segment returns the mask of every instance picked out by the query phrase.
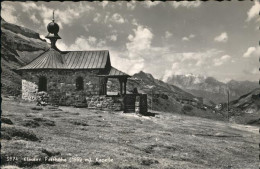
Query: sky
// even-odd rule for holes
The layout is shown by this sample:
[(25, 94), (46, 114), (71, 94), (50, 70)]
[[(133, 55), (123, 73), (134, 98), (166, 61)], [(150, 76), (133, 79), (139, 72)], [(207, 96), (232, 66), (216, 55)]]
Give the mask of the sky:
[(165, 81), (173, 75), (182, 74), (190, 74), (215, 77), (219, 81), (226, 82), (232, 79), (240, 81), (248, 80), (253, 81), (259, 81), (259, 66), (260, 48), (258, 45), (260, 38), (259, 34), (260, 18), (259, 16), (260, 6), (259, 0), (253, 1), (229, 1), (225, 2), (211, 1), (204, 2), (200, 1), (162, 2), (156, 1), (134, 2), (122, 2), (124, 1), (112, 2), (105, 1), (88, 2), (84, 1), (78, 2), (34, 2), (30, 1), (24, 2), (16, 2), (6, 1), (1, 3), (1, 16), (8, 22), (29, 28), (39, 33), (42, 39), (48, 34), (46, 27), (51, 22), (53, 9), (55, 12), (55, 22), (59, 23), (60, 29), (59, 34), (62, 39), (57, 42), (57, 47), (61, 50), (109, 50), (112, 64), (115, 67), (131, 75), (140, 71), (151, 73), (154, 77)]

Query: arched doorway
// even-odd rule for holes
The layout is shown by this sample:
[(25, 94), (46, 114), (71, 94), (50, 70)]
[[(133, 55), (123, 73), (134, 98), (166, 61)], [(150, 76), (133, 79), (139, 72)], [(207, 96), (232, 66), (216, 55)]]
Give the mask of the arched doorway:
[(41, 77), (40, 76), (39, 81), (38, 88), (39, 86), (38, 91), (47, 91), (47, 78), (45, 77)]

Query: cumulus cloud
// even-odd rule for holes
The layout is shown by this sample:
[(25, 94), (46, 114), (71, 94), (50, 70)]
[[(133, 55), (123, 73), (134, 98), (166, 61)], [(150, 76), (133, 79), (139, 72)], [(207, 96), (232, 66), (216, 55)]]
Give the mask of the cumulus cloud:
[(174, 8), (184, 7), (189, 8), (196, 8), (200, 6), (201, 5), (201, 1), (197, 0), (195, 1), (178, 1), (180, 2), (175, 1), (169, 2)]
[(35, 14), (32, 14), (30, 17), (30, 18), (35, 24), (39, 24), (40, 22), (38, 18), (36, 18)]
[(218, 42), (227, 42), (228, 40), (228, 34), (225, 32), (222, 33), (214, 38), (215, 41)]
[[(196, 74), (200, 74), (202, 70), (200, 69), (204, 69), (204, 72), (209, 72), (207, 71), (211, 69), (211, 65), (214, 65), (215, 61), (214, 60), (223, 52), (219, 50), (214, 49), (210, 49), (202, 52), (191, 52), (175, 53), (171, 53), (167, 55), (162, 56), (162, 58), (172, 64), (170, 69), (166, 69), (163, 76), (163, 81), (167, 81), (167, 79), (173, 75), (180, 74), (187, 74), (191, 72), (195, 73)], [(224, 58), (220, 57), (224, 60), (227, 59), (227, 56), (222, 57)]]
[(94, 18), (93, 19), (94, 22), (99, 23), (101, 20), (101, 14), (97, 13), (96, 13)]
[(18, 20), (16, 15), (13, 13), (17, 10), (11, 5), (7, 4), (7, 2), (3, 2), (2, 4), (1, 2), (2, 8), (1, 13), (1, 17), (8, 22), (12, 23), (16, 23), (17, 25)]
[(121, 24), (125, 22), (125, 20), (120, 14), (116, 13), (114, 14), (113, 14), (110, 20), (113, 22)]
[[(71, 25), (75, 19), (79, 18), (84, 12), (88, 12), (94, 9), (93, 7), (89, 6), (89, 4), (85, 2), (79, 2), (72, 5), (67, 6), (66, 8), (62, 10), (58, 9), (55, 10), (55, 19), (62, 29), (62, 25), (65, 24)], [(39, 14), (42, 19), (44, 24), (46, 25), (51, 21), (53, 12), (54, 9), (46, 7), (45, 5), (37, 5), (33, 2), (28, 1), (26, 2), (22, 2), (21, 5), (24, 13), (25, 12), (26, 12), (30, 14), (34, 12), (35, 14), (35, 12), (39, 13)]]
[(249, 47), (245, 53), (243, 55), (244, 58), (248, 58), (256, 56), (259, 56), (260, 54), (260, 47)]
[(258, 68), (254, 68), (251, 72), (253, 74), (259, 74), (260, 73)]
[(259, 17), (260, 6), (260, 2), (257, 0), (255, 0), (254, 3), (254, 4), (249, 10), (247, 13), (247, 20), (245, 21), (250, 21), (255, 18)]
[(108, 1), (102, 1), (101, 4), (101, 5), (104, 9), (108, 4)]
[(106, 37), (111, 41), (117, 41), (117, 35), (114, 34), (112, 35)]
[(142, 3), (145, 8), (150, 8), (158, 5), (162, 2), (159, 1), (142, 1)]
[(91, 36), (87, 37), (81, 36), (77, 38), (76, 38), (75, 42), (71, 45), (67, 45), (61, 41), (57, 41), (57, 47), (61, 50), (76, 50), (80, 51), (87, 50), (103, 50), (105, 45), (106, 45), (106, 41), (103, 40), (99, 40), (95, 37)]
[(41, 34), (40, 33), (40, 38), (47, 41), (49, 43), (51, 43), (49, 39), (45, 38), (45, 36)]
[(189, 41), (194, 38), (195, 38), (195, 35), (194, 34), (190, 34), (188, 37), (184, 37), (183, 36), (182, 41)]
[(144, 27), (140, 25), (139, 24), (135, 30), (134, 28), (134, 31), (135, 35), (129, 35), (128, 38), (128, 40), (131, 41), (126, 44), (127, 49), (130, 51), (129, 57), (131, 58), (135, 58), (138, 57), (143, 54), (143, 52), (151, 47), (151, 41), (153, 37), (153, 35), (151, 31), (147, 28)]
[(132, 10), (134, 10), (136, 6), (136, 1), (130, 1), (128, 2), (127, 3), (127, 9)]
[(230, 60), (231, 56), (227, 55), (223, 55), (223, 56), (219, 58), (215, 58), (214, 61), (214, 65), (217, 66), (223, 65), (225, 63), (229, 60)]
[(173, 34), (171, 32), (167, 31), (165, 33), (165, 38), (170, 38)]

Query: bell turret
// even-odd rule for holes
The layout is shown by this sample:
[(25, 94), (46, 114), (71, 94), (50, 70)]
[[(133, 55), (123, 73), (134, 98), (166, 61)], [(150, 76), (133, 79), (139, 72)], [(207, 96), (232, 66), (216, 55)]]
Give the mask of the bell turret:
[(49, 39), (50, 39), (51, 43), (51, 47), (57, 49), (56, 45), (55, 45), (57, 40), (62, 38), (58, 35), (59, 30), (59, 26), (56, 22), (55, 24), (54, 15), (54, 10), (53, 12), (53, 17), (52, 22), (49, 23), (47, 27), (48, 32), (49, 32), (47, 36), (45, 37)]

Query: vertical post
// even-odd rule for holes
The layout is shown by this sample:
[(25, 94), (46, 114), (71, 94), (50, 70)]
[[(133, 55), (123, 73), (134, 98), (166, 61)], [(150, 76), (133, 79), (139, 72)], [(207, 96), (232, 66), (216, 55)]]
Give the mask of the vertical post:
[(228, 92), (228, 96), (227, 109), (227, 117), (229, 121), (229, 89)]
[(151, 93), (152, 91), (151, 100), (151, 110), (153, 110), (153, 106), (152, 108), (153, 104), (152, 106), (153, 102), (153, 87), (152, 89)]
[(122, 81), (119, 77), (120, 89), (120, 95), (122, 95), (122, 89), (123, 89), (122, 85)]
[(124, 79), (124, 93), (126, 96), (126, 87), (127, 79), (128, 78)]
[(104, 81), (104, 95), (107, 95), (107, 84), (108, 78), (105, 78)]

